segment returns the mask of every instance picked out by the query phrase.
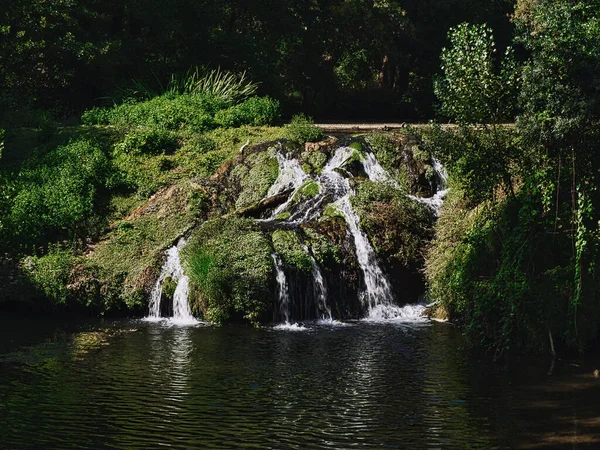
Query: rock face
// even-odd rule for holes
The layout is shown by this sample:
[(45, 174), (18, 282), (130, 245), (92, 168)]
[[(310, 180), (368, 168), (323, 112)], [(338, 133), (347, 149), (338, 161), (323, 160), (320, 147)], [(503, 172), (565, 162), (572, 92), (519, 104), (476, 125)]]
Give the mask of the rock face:
[[(387, 317), (396, 313), (398, 306), (415, 301), (425, 290), (422, 271), (424, 249), (431, 238), (435, 214), (427, 206), (416, 200), (414, 196), (431, 196), (437, 191), (431, 156), (419, 148), (418, 140), (410, 136), (376, 136), (330, 139), (300, 147), (295, 143), (275, 142), (247, 148), (232, 161), (223, 165), (205, 186), (213, 198), (212, 219), (195, 231), (182, 259), (192, 281), (192, 301), (194, 308), (213, 321), (222, 322), (244, 318), (256, 323), (272, 320), (276, 322), (321, 319), (348, 319), (383, 313)], [(236, 217), (248, 217), (241, 222)], [(249, 247), (241, 252), (239, 246)]]

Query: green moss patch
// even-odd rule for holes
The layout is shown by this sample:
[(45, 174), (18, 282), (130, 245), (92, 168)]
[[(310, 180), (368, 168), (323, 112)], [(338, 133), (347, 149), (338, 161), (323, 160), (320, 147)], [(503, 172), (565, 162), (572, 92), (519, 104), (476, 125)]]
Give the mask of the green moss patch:
[(243, 164), (235, 166), (230, 176), (239, 183), (241, 190), (239, 195), (235, 204), (236, 209), (247, 207), (255, 204), (265, 197), (269, 189), (277, 178), (279, 170), (278, 162), (275, 156), (276, 151), (275, 147), (270, 147), (265, 151), (254, 153), (248, 156)]
[(361, 228), (366, 232), (377, 253), (411, 268), (416, 269), (422, 267), (424, 251), (433, 234), (433, 226), (435, 218), (431, 210), (426, 206), (408, 198), (390, 185), (367, 181), (358, 185), (355, 195), (352, 199), (352, 203), (360, 219)]
[(300, 241), (297, 234), (293, 231), (285, 230), (276, 230), (272, 235), (273, 245), (275, 250), (281, 257), (283, 261), (287, 266), (300, 271), (307, 272), (312, 271), (312, 262), (309, 255), (307, 254)]
[(218, 324), (242, 318), (256, 325), (268, 314), (272, 306), (272, 297), (273, 267), (270, 255), (272, 250), (269, 242), (252, 219), (232, 218), (226, 219), (217, 219), (208, 222), (194, 232), (183, 252), (183, 261), (190, 278), (199, 308), (203, 310), (207, 319)]

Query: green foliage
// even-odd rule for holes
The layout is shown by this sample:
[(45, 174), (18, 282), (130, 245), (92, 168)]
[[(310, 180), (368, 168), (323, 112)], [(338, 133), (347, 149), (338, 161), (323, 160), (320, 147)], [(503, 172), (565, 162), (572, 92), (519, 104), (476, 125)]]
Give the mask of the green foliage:
[(279, 102), (269, 97), (251, 97), (241, 103), (224, 110), (219, 111), (215, 116), (215, 121), (219, 126), (228, 127), (238, 127), (242, 125), (262, 126), (267, 125), (272, 125), (278, 121), (280, 113), (279, 108)]
[[(437, 236), (428, 259), (427, 270), (431, 293), (462, 321), (472, 342), (493, 351), (496, 356), (510, 350), (523, 349), (540, 351), (548, 348), (548, 333), (552, 335), (557, 346), (581, 349), (597, 338), (600, 323), (598, 258), (600, 254), (600, 236), (598, 232), (600, 199), (596, 187), (599, 166), (597, 118), (600, 114), (598, 65), (600, 58), (597, 41), (600, 24), (595, 13), (600, 6), (599, 0), (587, 0), (568, 3), (555, 0), (518, 1), (515, 16), (519, 43), (531, 53), (524, 65), (520, 95), (522, 109), (515, 132), (493, 126), (477, 130), (464, 128), (456, 133), (434, 131), (433, 144), (444, 158), (454, 181), (448, 200), (437, 226)], [(484, 76), (473, 90), (473, 105), (488, 104), (486, 80)], [(471, 83), (477, 77), (465, 71), (462, 82)]]
[(368, 236), (378, 254), (412, 268), (420, 268), (423, 263), (423, 252), (432, 235), (432, 229), (434, 218), (433, 213), (424, 205), (408, 198), (391, 185), (374, 182), (366, 181), (359, 184), (356, 190), (356, 194), (352, 199), (353, 206), (360, 219), (361, 228)]
[(318, 141), (324, 137), (323, 132), (320, 128), (316, 127), (312, 119), (302, 114), (294, 116), (287, 128), (287, 137), (292, 141), (301, 144)]
[(53, 244), (49, 249), (48, 253), (42, 256), (27, 257), (22, 263), (25, 268), (25, 273), (30, 282), (47, 298), (56, 306), (61, 305), (66, 305), (69, 298), (68, 286), (75, 259), (72, 249)]
[(465, 188), (465, 196), (474, 204), (493, 197), (498, 194), (497, 187), (501, 187), (505, 195), (514, 195), (513, 178), (519, 175), (520, 167), (528, 161), (514, 129), (502, 127), (494, 127), (480, 130), (470, 127), (462, 126), (455, 130), (442, 131), (438, 126), (434, 126), (429, 133), (424, 135), (424, 145), (443, 162), (445, 166), (452, 176), (457, 178)]
[(269, 242), (258, 229), (253, 220), (231, 218), (209, 221), (195, 231), (183, 252), (183, 260), (193, 286), (198, 293), (200, 302), (208, 320), (215, 323), (223, 323), (240, 316), (256, 325), (271, 310), (271, 288), (273, 280), (273, 267), (270, 255), (272, 251)]
[(310, 248), (315, 259), (319, 265), (327, 270), (332, 270), (335, 266), (337, 264), (341, 263), (342, 257), (341, 259), (340, 249), (327, 237), (310, 228), (303, 229), (308, 237), (307, 244)]
[(40, 158), (29, 160), (27, 165), (12, 176), (9, 185), (10, 199), (7, 203), (8, 210), (4, 221), (9, 241), (3, 240), (4, 244), (17, 243), (28, 244), (37, 243), (43, 237), (47, 238), (73, 235), (83, 221), (93, 215), (99, 195), (107, 187), (111, 168), (109, 160), (96, 144), (86, 140), (78, 140), (52, 150)]
[[(258, 84), (250, 81), (246, 77), (246, 71), (238, 75), (229, 71), (224, 71), (219, 68), (211, 70), (201, 70), (197, 67), (189, 70), (182, 76), (172, 75), (166, 91), (172, 94), (188, 94), (195, 95), (199, 94), (219, 99), (224, 105), (231, 106), (243, 101), (255, 94), (258, 88)], [(254, 124), (257, 125), (265, 125), (266, 123)]]
[(161, 153), (172, 153), (178, 146), (177, 137), (174, 133), (164, 129), (156, 128), (144, 129), (146, 128), (135, 128), (128, 132), (122, 142), (115, 145), (115, 151), (118, 153), (137, 153), (155, 155)]
[(298, 236), (294, 231), (288, 230), (276, 230), (272, 235), (273, 246), (275, 250), (281, 257), (285, 265), (296, 270), (304, 272), (310, 272), (312, 269), (312, 262), (309, 255), (305, 249)]
[(363, 145), (358, 141), (354, 141), (348, 146), (351, 148), (355, 150), (360, 153), (364, 152), (363, 151)]
[(94, 108), (82, 114), (82, 123), (90, 125), (98, 124), (103, 125), (113, 125), (123, 127), (133, 127), (138, 126), (171, 130), (178, 130), (184, 128), (197, 132), (205, 131), (215, 127), (214, 115), (227, 105), (221, 99), (205, 94), (185, 94), (179, 95), (167, 93), (145, 101), (130, 101), (108, 108)]
[(443, 49), (441, 54), (442, 68), (445, 76), (436, 80), (435, 92), (442, 103), (442, 110), (445, 115), (461, 124), (470, 123), (497, 123), (504, 119), (513, 117), (517, 78), (516, 66), (511, 48), (509, 47), (501, 64), (502, 68), (499, 72), (495, 70), (496, 49), (491, 29), (485, 25), (471, 25), (464, 23), (450, 30), (448, 37), (452, 45), (449, 49)]

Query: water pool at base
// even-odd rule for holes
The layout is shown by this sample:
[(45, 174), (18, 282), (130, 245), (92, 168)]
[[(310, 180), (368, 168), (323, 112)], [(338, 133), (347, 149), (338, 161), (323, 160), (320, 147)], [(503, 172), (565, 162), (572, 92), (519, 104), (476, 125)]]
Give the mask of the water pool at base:
[(282, 329), (172, 325), (168, 322), (118, 321), (65, 323), (10, 318), (0, 320), (0, 448), (120, 449), (173, 448), (308, 449), (443, 448), (600, 448), (600, 380), (591, 375), (598, 359), (559, 360), (549, 376), (550, 358), (514, 360), (509, 369), (476, 358), (465, 351), (460, 333), (451, 325), (435, 323), (312, 323)]

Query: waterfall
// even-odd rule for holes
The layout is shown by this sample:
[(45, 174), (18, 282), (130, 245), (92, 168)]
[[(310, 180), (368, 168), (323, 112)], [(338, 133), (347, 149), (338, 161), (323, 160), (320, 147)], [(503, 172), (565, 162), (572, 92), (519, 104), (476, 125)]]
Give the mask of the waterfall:
[(289, 302), (290, 300), (288, 283), (283, 269), (283, 265), (280, 256), (273, 252), (271, 255), (276, 273), (276, 279), (278, 287), (278, 303), (280, 315), (285, 320), (285, 324), (289, 324), (290, 315), (289, 310)]
[(288, 189), (292, 189), (293, 191), (288, 200), (274, 210), (269, 220), (273, 220), (276, 216), (287, 208), (293, 199), (295, 195), (309, 176), (304, 171), (297, 159), (291, 157), (289, 153), (283, 155), (281, 143), (280, 148), (276, 155), (279, 167), (278, 177), (270, 188), (267, 194), (267, 198), (278, 194)]
[(173, 298), (173, 316), (169, 321), (179, 324), (194, 324), (199, 322), (193, 316), (190, 309), (188, 301), (189, 287), (189, 278), (184, 274), (180, 259), (180, 251), (186, 242), (183, 237), (176, 245), (167, 250), (167, 259), (163, 265), (159, 276), (150, 296), (150, 313), (146, 320), (152, 321), (161, 320), (161, 300), (163, 289), (163, 284), (166, 278), (171, 277), (177, 284)]
[(426, 205), (432, 209), (437, 217), (439, 217), (440, 211), (445, 197), (448, 192), (447, 183), (447, 173), (445, 169), (437, 159), (433, 158), (433, 167), (435, 176), (437, 180), (438, 189), (432, 197), (427, 198), (423, 198), (410, 195), (408, 197)]
[(318, 304), (320, 319), (331, 322), (333, 320), (332, 317), (331, 309), (327, 301), (327, 291), (321, 271), (320, 267), (306, 245), (303, 245), (304, 249), (311, 259), (312, 264), (312, 268), (311, 272), (313, 280), (313, 292)]
[[(357, 150), (350, 147), (340, 147), (333, 154), (322, 170), (320, 175), (309, 177), (303, 170), (298, 160), (280, 150), (277, 154), (279, 169), (278, 178), (269, 190), (267, 197), (278, 194), (287, 190), (292, 191), (286, 202), (276, 208), (269, 218), (262, 221), (277, 223), (293, 229), (300, 225), (317, 219), (321, 216), (324, 206), (331, 203), (337, 207), (344, 217), (355, 247), (357, 260), (364, 279), (364, 291), (362, 298), (367, 320), (413, 320), (422, 316), (423, 305), (408, 305), (401, 307), (395, 305), (391, 284), (383, 270), (366, 234), (360, 228), (360, 219), (353, 210), (350, 198), (355, 194), (348, 179), (351, 175), (343, 168)], [(279, 255), (272, 254), (278, 288), (279, 320), (285, 320), (285, 327), (290, 325), (291, 306), (290, 289)], [(331, 309), (328, 303), (326, 286), (320, 268), (308, 248), (304, 247), (312, 262), (313, 291), (319, 316), (325, 320), (332, 321)], [(390, 184), (397, 189), (401, 189), (399, 185), (379, 163), (372, 152), (368, 152), (360, 157), (364, 170), (370, 181)], [(440, 163), (434, 159), (433, 165), (439, 188), (434, 197), (423, 199), (408, 195), (409, 198), (425, 203), (437, 213), (445, 195), (445, 188), (446, 175)], [(289, 207), (295, 195), (309, 178), (319, 185), (319, 193), (292, 208)], [(291, 213), (288, 219), (275, 222), (274, 218), (286, 209)]]
[(365, 233), (360, 230), (359, 225), (359, 218), (352, 209), (349, 194), (340, 199), (336, 204), (345, 217), (349, 231), (353, 237), (356, 250), (356, 254), (359, 265), (363, 273), (366, 287), (365, 301), (370, 317), (372, 312), (380, 305), (390, 305), (393, 301), (393, 297), (390, 284), (379, 265), (377, 259), (376, 255)]

